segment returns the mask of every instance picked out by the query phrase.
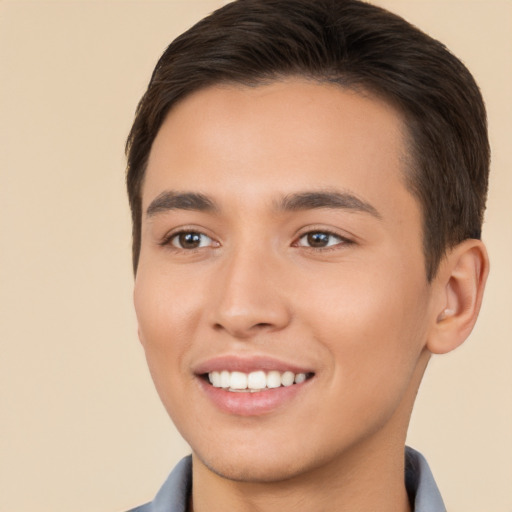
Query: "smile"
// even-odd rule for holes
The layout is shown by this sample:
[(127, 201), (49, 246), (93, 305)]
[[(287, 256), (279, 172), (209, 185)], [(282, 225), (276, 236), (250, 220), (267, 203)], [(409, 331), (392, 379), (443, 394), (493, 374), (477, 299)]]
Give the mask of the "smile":
[(246, 373), (238, 371), (233, 371), (223, 370), (221, 371), (212, 371), (207, 374), (209, 381), (213, 387), (220, 388), (233, 392), (258, 392), (270, 389), (275, 389), (281, 387), (288, 387), (293, 385), (302, 383), (312, 376), (312, 374), (302, 373), (295, 373), (291, 371), (270, 371), (266, 372), (262, 370)]

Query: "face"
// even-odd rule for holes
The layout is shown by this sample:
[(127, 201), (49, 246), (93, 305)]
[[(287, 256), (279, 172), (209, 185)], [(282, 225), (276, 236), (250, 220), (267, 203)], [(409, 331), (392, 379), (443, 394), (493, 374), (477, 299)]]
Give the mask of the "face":
[(135, 287), (135, 301), (140, 337), (157, 390), (172, 419), (193, 450), (195, 460), (219, 474), (237, 480), (272, 481), (335, 465), (350, 453), (354, 453), (404, 434), (418, 379), (432, 309), (431, 289), (426, 280), (419, 205), (404, 185), (405, 160), (404, 127), (398, 113), (384, 102), (330, 85), (291, 79), (257, 87), (217, 86), (195, 93), (174, 107), (161, 128), (151, 150), (143, 192), (142, 245)]

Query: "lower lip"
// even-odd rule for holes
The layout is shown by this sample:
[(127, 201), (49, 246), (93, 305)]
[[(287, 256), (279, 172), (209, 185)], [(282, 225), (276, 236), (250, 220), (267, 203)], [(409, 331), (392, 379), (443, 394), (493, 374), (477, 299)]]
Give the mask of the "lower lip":
[(209, 399), (222, 411), (230, 414), (242, 416), (256, 416), (270, 413), (284, 406), (297, 397), (308, 385), (311, 379), (306, 380), (302, 383), (254, 392), (231, 392), (222, 388), (215, 387), (202, 378), (199, 378), (200, 384)]

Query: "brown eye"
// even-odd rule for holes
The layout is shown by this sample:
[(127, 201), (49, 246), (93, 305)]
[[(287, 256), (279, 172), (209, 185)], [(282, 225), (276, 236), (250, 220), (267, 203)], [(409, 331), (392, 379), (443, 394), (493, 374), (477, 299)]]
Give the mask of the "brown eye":
[(308, 233), (310, 234), (306, 235), (307, 241), (309, 246), (314, 247), (326, 247), (329, 243), (330, 236), (326, 233)]
[(319, 249), (337, 245), (342, 244), (345, 240), (341, 237), (328, 232), (314, 231), (306, 234), (301, 237), (298, 244), (300, 246), (315, 248), (319, 248)]
[(178, 248), (183, 249), (193, 249), (210, 246), (212, 243), (212, 239), (204, 234), (197, 232), (182, 232), (173, 236), (171, 240), (171, 245)]

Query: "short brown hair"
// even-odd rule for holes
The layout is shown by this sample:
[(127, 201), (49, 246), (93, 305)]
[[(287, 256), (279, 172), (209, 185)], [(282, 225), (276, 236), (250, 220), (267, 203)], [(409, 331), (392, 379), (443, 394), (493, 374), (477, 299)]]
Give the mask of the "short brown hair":
[(363, 90), (377, 95), (395, 106), (403, 114), (409, 133), (410, 168), (406, 175), (406, 185), (419, 201), (423, 215), (423, 239), (427, 279), (432, 279), (446, 250), (467, 238), (480, 238), (487, 191), (490, 154), (485, 107), (478, 87), (468, 69), (440, 43), (399, 17), (381, 8), (356, 0), (237, 0), (219, 9), (198, 23), (172, 42), (157, 63), (146, 92), (139, 103), (126, 146), (128, 160), (127, 185), (133, 224), (133, 265), (136, 272), (140, 250), (142, 186), (151, 146), (169, 110), (181, 99), (200, 89), (220, 83), (255, 85), (297, 75)]

